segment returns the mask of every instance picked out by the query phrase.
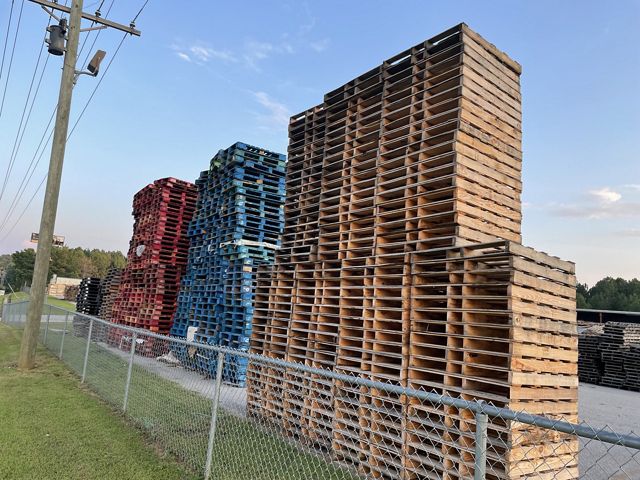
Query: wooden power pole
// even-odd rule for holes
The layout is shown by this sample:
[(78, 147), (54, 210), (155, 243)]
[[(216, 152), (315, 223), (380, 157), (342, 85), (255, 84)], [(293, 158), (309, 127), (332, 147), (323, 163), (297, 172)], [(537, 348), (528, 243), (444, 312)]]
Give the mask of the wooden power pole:
[(18, 361), (18, 369), (31, 369), (34, 365), (36, 348), (45, 296), (61, 180), (67, 137), (73, 87), (78, 73), (76, 67), (81, 21), (83, 17), (102, 26), (96, 28), (111, 27), (135, 35), (141, 35), (132, 25), (128, 27), (102, 18), (98, 15), (83, 14), (83, 0), (73, 0), (70, 8), (47, 0), (29, 0), (42, 6), (45, 11), (55, 18), (54, 10), (69, 14), (69, 27), (64, 60), (50, 161), (39, 234), (39, 243), (37, 251), (30, 293), (30, 301)]

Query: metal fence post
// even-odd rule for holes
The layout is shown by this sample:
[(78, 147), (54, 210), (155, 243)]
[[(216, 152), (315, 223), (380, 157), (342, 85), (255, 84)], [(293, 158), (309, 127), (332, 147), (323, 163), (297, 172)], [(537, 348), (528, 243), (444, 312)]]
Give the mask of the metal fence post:
[(123, 404), (123, 412), (126, 412), (128, 401), (130, 385), (131, 378), (132, 374), (132, 370), (134, 358), (137, 338), (137, 334), (138, 333), (134, 332), (132, 337), (127, 375)]
[(48, 332), (51, 314), (51, 306), (49, 305), (46, 323), (45, 324), (45, 330), (43, 338), (43, 345), (46, 347)]
[(63, 356), (63, 352), (64, 342), (67, 328), (68, 316), (68, 312), (65, 316), (65, 323), (60, 346), (59, 357), (62, 361)]
[(89, 354), (91, 339), (93, 327), (94, 322), (92, 317), (90, 321), (87, 339), (86, 349), (84, 359), (82, 375), (81, 379), (81, 383), (85, 383), (86, 373), (87, 367)]
[(478, 411), (475, 415), (476, 426), (475, 431), (475, 457), (474, 480), (485, 480), (486, 473), (487, 431), (488, 418), (487, 414)]
[(212, 404), (212, 413), (210, 427), (206, 462), (205, 469), (205, 480), (209, 480), (210, 479), (212, 464), (212, 459), (216, 426), (217, 421), (219, 400), (222, 381), (222, 377), (224, 357), (224, 353), (219, 350), (217, 358), (216, 374)]

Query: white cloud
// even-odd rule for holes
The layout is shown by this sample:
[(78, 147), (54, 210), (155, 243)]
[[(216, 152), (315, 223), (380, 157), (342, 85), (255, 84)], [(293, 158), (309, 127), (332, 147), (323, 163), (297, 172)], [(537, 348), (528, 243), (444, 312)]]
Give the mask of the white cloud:
[(214, 58), (228, 62), (235, 62), (237, 61), (234, 55), (230, 51), (224, 50), (217, 50), (212, 48), (199, 45), (192, 45), (189, 49), (193, 56), (202, 62), (207, 62)]
[(633, 190), (640, 191), (640, 184), (626, 184), (621, 186), (624, 188), (631, 189)]
[(622, 236), (627, 237), (631, 237), (635, 238), (636, 237), (640, 238), (640, 229), (628, 229), (620, 232), (618, 233)]
[(615, 218), (625, 218), (640, 217), (640, 203), (636, 200), (623, 199), (623, 195), (619, 192), (619, 188), (635, 188), (635, 185), (625, 185), (615, 189), (608, 187), (604, 187), (588, 191), (587, 194), (582, 197), (582, 201), (578, 203), (552, 203), (547, 205), (548, 210), (553, 214), (558, 216), (570, 218), (600, 219)]
[(191, 62), (191, 58), (186, 54), (183, 52), (176, 52), (176, 55), (180, 58), (188, 62)]
[(573, 204), (553, 204), (549, 206), (549, 210), (554, 214), (561, 217), (574, 218), (599, 219), (613, 218), (636, 217), (640, 217), (640, 203), (636, 202), (619, 202), (615, 201), (613, 202), (589, 203), (581, 205)]
[(258, 63), (275, 55), (290, 54), (295, 54), (295, 48), (287, 41), (282, 41), (279, 43), (275, 44), (268, 42), (263, 42), (252, 40), (250, 40), (245, 43), (244, 50), (242, 57), (246, 66), (254, 69), (259, 70)]
[(287, 106), (277, 101), (267, 94), (266, 92), (259, 91), (252, 93), (256, 101), (266, 110), (267, 114), (257, 114), (258, 120), (262, 123), (265, 128), (276, 130), (282, 130), (287, 128), (292, 113)]
[(227, 62), (238, 62), (237, 58), (229, 50), (218, 50), (200, 43), (185, 47), (173, 44), (171, 47), (179, 58), (188, 62), (193, 62), (199, 65), (203, 65), (214, 59), (221, 60)]
[(324, 39), (318, 41), (312, 42), (309, 45), (313, 50), (319, 53), (323, 52), (324, 51), (328, 48), (330, 40), (328, 38), (324, 38)]
[(608, 187), (604, 187), (597, 190), (593, 190), (588, 193), (597, 199), (602, 202), (607, 203), (611, 203), (618, 202), (623, 197), (620, 193), (612, 190)]

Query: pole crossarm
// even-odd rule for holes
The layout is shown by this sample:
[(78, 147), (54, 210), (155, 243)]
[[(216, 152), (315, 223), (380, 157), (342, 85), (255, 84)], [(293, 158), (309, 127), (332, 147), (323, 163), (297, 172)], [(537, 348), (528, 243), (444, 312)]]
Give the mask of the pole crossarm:
[[(95, 15), (82, 12), (82, 18), (105, 26), (106, 27), (110, 27), (136, 36), (140, 36), (142, 32), (131, 26), (126, 26)], [(28, 0), (32, 2), (52, 10), (57, 10), (69, 14), (71, 11), (71, 7), (63, 5), (46, 0)]]

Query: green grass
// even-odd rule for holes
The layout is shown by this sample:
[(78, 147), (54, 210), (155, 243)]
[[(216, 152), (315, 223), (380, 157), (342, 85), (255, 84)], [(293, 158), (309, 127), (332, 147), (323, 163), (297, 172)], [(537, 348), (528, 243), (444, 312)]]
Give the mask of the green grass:
[(90, 392), (79, 384), (78, 379), (61, 363), (43, 351), (39, 351), (37, 368), (28, 372), (17, 371), (14, 364), (19, 348), (19, 331), (0, 324), (0, 478), (23, 479), (182, 479), (195, 478), (167, 454), (159, 456), (159, 452), (137, 429), (133, 428)]
[(18, 292), (16, 293), (10, 293), (0, 296), (0, 303), (3, 303), (11, 298), (11, 302), (16, 302), (21, 301), (28, 300), (28, 294), (23, 292)]
[[(156, 375), (134, 363), (128, 401), (127, 417), (155, 444), (174, 456), (191, 471), (201, 475), (204, 470), (211, 415), (211, 400)], [(286, 441), (272, 430), (257, 425), (254, 421), (237, 417), (220, 409), (213, 452), (212, 478), (224, 480), (252, 479), (261, 480), (325, 479), (352, 480), (356, 478), (348, 471), (326, 462), (323, 458), (302, 451)], [(87, 370), (86, 381), (90, 388), (119, 411), (122, 407), (128, 365), (124, 358), (101, 346), (92, 344)], [(82, 371), (86, 339), (74, 336), (70, 324), (64, 342), (64, 362), (78, 374)], [(61, 330), (64, 324), (51, 322), (46, 344), (53, 352), (58, 352), (62, 336)]]
[(54, 306), (68, 310), (75, 311), (76, 306), (75, 305), (75, 304), (71, 302), (66, 300), (62, 300), (54, 297), (48, 296), (46, 302), (47, 303)]
[[(75, 304), (69, 301), (59, 299), (54, 297), (48, 296), (46, 302), (51, 305), (68, 310), (75, 311)], [(23, 292), (18, 292), (0, 296), (0, 305), (5, 302), (5, 299), (11, 298), (11, 302), (16, 302), (21, 301), (28, 300), (28, 294)]]

